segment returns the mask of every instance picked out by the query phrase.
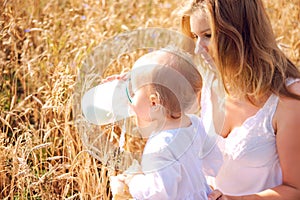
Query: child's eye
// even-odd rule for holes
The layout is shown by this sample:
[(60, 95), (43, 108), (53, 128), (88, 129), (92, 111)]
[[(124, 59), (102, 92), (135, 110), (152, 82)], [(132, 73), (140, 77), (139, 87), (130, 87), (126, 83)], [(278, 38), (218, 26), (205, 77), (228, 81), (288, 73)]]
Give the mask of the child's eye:
[(130, 94), (131, 98), (134, 98), (135, 94), (133, 91), (130, 91)]
[(131, 79), (129, 78), (127, 81), (126, 92), (129, 102), (132, 103), (132, 100), (135, 94), (132, 89)]
[(132, 85), (130, 80), (129, 87), (129, 93), (132, 98), (133, 98), (135, 94), (132, 88)]

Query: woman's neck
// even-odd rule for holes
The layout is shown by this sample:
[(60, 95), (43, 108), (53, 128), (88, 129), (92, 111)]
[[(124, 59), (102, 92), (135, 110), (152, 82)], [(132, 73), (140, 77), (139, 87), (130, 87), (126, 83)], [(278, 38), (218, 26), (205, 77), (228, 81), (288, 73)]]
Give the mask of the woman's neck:
[(269, 98), (271, 94), (271, 92), (269, 93), (259, 97), (252, 96), (236, 97), (232, 96), (228, 96), (227, 100), (228, 99), (232, 100), (230, 101), (238, 102), (242, 104), (249, 104), (255, 107), (260, 108), (264, 105)]

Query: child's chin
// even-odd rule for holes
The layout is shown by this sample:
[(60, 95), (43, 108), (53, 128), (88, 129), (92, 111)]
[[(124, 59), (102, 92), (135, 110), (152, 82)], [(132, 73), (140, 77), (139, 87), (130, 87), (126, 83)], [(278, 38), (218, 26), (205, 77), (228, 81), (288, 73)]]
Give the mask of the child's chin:
[(156, 122), (152, 121), (138, 120), (137, 121), (137, 126), (140, 133), (143, 138), (148, 138), (154, 130), (156, 126)]
[(149, 120), (147, 120), (136, 117), (136, 125), (140, 128), (147, 128), (151, 123), (151, 121)]

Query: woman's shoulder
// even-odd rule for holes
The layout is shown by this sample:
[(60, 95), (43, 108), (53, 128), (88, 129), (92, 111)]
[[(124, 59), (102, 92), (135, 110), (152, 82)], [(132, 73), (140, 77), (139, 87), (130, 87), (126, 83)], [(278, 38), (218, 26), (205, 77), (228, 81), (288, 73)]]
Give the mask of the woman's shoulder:
[[(295, 79), (290, 78), (286, 80), (286, 85), (289, 91), (290, 92), (299, 96), (300, 96), (300, 78), (296, 79)], [(287, 106), (291, 104), (294, 105), (292, 104), (296, 105), (300, 103), (300, 100), (298, 100), (294, 98), (288, 97), (286, 97), (282, 95), (280, 97), (279, 95), (280, 102), (279, 100), (279, 105), (285, 106), (283, 105), (286, 105)]]
[(286, 83), (289, 91), (298, 95), (300, 95), (300, 78), (296, 79), (287, 79), (287, 82)]
[[(298, 123), (300, 116), (300, 100), (294, 98), (282, 96), (280, 96), (277, 108), (277, 110), (274, 117), (275, 121), (275, 125), (277, 130), (284, 130), (284, 132), (289, 132), (289, 131), (292, 127), (297, 128), (298, 131), (300, 127), (300, 124)], [(292, 81), (287, 83), (288, 90), (293, 93), (297, 95), (300, 95), (300, 79), (295, 79)]]

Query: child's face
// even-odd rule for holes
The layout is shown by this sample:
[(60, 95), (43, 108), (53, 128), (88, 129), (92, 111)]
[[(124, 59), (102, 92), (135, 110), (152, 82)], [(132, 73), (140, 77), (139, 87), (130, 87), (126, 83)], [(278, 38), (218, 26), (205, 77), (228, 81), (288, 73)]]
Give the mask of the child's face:
[(131, 102), (130, 106), (133, 112), (136, 114), (138, 126), (141, 127), (147, 126), (152, 120), (150, 115), (150, 111), (152, 103), (150, 100), (150, 96), (153, 89), (150, 84), (152, 83), (152, 71), (159, 62), (155, 60), (159, 57), (155, 54), (146, 54), (137, 60), (134, 64), (130, 82), (128, 85), (129, 95), (128, 95)]
[(132, 110), (136, 115), (138, 124), (137, 125), (141, 127), (144, 126), (148, 125), (152, 120), (150, 114), (151, 107), (152, 103), (150, 99), (151, 90), (149, 85), (145, 85), (147, 86), (143, 86), (136, 90), (132, 96), (132, 102), (130, 106)]

